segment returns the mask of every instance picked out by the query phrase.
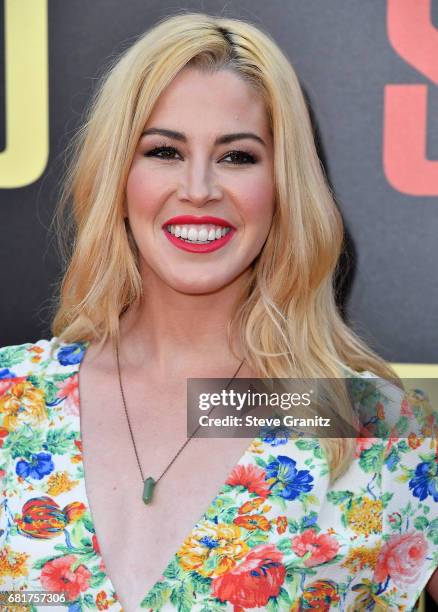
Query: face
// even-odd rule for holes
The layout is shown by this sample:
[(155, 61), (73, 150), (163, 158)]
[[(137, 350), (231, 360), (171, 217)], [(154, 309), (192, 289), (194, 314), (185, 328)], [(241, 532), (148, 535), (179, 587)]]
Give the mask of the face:
[(233, 72), (225, 70), (212, 74), (204, 74), (196, 70), (186, 68), (180, 72), (160, 97), (144, 129), (132, 162), (126, 186), (126, 214), (140, 254), (140, 270), (143, 282), (147, 284), (152, 275), (176, 291), (193, 294), (214, 292), (238, 279), (249, 270), (251, 264), (262, 249), (271, 225), (274, 206), (273, 146), (267, 116), (261, 96)]

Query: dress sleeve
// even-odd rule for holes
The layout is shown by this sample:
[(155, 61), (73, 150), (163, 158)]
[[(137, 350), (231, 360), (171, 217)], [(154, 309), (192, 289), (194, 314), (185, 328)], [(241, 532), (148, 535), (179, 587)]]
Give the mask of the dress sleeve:
[(377, 580), (388, 589), (392, 588), (405, 589), (409, 594), (410, 601), (415, 601), (420, 595), (438, 565), (438, 457), (437, 434), (437, 414), (426, 393), (419, 389), (407, 389), (401, 399), (397, 425), (387, 440), (382, 469), (382, 488), (384, 505), (383, 524), (383, 545), (380, 551), (375, 573)]
[(54, 342), (47, 340), (40, 340), (34, 343), (26, 343), (18, 345), (13, 345), (0, 348), (0, 484), (1, 488), (0, 523), (0, 549), (2, 545), (3, 538), (7, 535), (11, 519), (7, 510), (9, 500), (17, 498), (19, 494), (19, 483), (16, 468), (17, 458), (21, 455), (32, 453), (31, 439), (34, 428), (46, 418), (45, 392), (41, 385), (42, 371), (50, 359), (50, 351)]

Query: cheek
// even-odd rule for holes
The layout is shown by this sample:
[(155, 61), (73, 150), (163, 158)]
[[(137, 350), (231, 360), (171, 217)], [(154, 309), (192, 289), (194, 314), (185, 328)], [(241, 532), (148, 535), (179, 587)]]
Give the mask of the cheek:
[(126, 186), (126, 196), (128, 211), (134, 214), (141, 212), (154, 210), (157, 206), (163, 196), (163, 182), (158, 180), (156, 176), (152, 173), (145, 173), (140, 164), (137, 164), (132, 167), (129, 173)]
[(241, 211), (243, 215), (246, 226), (253, 226), (260, 231), (268, 231), (274, 210), (274, 187), (272, 181), (253, 181), (241, 194)]

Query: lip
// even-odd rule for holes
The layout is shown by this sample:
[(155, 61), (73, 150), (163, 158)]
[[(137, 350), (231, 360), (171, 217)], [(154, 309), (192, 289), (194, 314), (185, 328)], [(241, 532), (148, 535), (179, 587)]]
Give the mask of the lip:
[(167, 238), (173, 245), (182, 250), (193, 253), (209, 253), (217, 250), (225, 246), (236, 232), (236, 228), (231, 228), (229, 232), (224, 236), (209, 243), (203, 244), (192, 244), (179, 239), (173, 235), (163, 226), (163, 231)]
[[(218, 217), (210, 216), (199, 216), (201, 217), (190, 215), (182, 215), (180, 216), (172, 217), (163, 224), (162, 227), (164, 229), (169, 225), (182, 224), (212, 224), (217, 225), (223, 227), (229, 227), (233, 230), (237, 229), (231, 224), (231, 223), (224, 219)], [(231, 231), (228, 233), (231, 234)]]

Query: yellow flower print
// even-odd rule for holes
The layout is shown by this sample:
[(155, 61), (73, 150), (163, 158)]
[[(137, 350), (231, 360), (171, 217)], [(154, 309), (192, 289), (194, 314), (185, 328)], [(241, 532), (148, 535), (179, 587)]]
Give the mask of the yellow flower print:
[(192, 530), (191, 534), (187, 537), (177, 553), (181, 566), (187, 571), (194, 570), (206, 577), (222, 575), (236, 566), (238, 560), (242, 559), (249, 550), (248, 545), (241, 540), (241, 529), (237, 525), (215, 524), (204, 521)]
[(343, 563), (342, 566), (347, 568), (354, 573), (365, 568), (365, 567), (374, 568), (381, 548), (381, 542), (373, 547), (361, 546), (351, 549)]
[(262, 454), (263, 452), (263, 444), (261, 441), (254, 439), (256, 440), (253, 440), (248, 450), (252, 453), (255, 454)]
[(28, 576), (28, 569), (26, 566), (26, 562), (29, 556), (28, 554), (15, 552), (11, 550), (9, 546), (6, 545), (0, 552), (0, 577), (8, 577), (17, 578), (21, 576)]
[(6, 415), (4, 419), (3, 426), (10, 431), (14, 430), (20, 421), (31, 424), (39, 422), (47, 418), (44, 393), (41, 389), (37, 389), (30, 381), (21, 381), (12, 385), (10, 389), (0, 399), (0, 412)]
[(72, 481), (69, 476), (67, 470), (62, 472), (57, 472), (51, 475), (48, 480), (47, 485), (47, 493), (51, 496), (56, 496), (62, 493), (69, 491), (77, 485), (79, 481)]
[(348, 524), (355, 533), (359, 534), (368, 535), (371, 533), (380, 533), (382, 526), (382, 504), (381, 500), (373, 500), (368, 497), (363, 497), (353, 502), (351, 508), (348, 510), (346, 515)]

